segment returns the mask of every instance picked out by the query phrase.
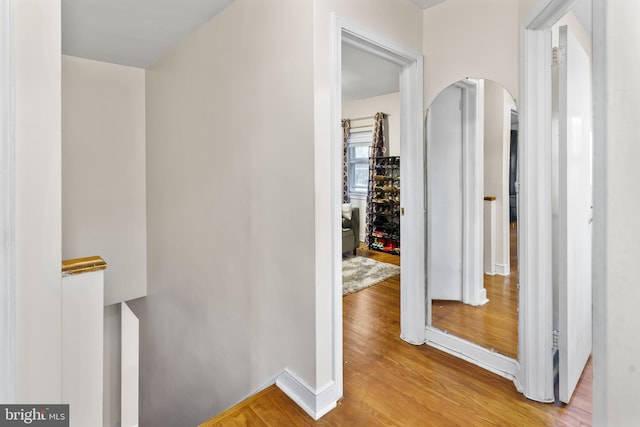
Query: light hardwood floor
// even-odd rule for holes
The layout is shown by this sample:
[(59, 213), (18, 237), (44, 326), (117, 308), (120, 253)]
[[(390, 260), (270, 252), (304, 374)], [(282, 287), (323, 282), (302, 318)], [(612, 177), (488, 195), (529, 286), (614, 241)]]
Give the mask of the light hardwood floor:
[(511, 223), (510, 230), (510, 274), (506, 276), (494, 275), (495, 276), (484, 275), (484, 284), (489, 302), (484, 305), (476, 307), (456, 301), (450, 301), (436, 300), (432, 301), (432, 322), (433, 326), (454, 335), (495, 351), (508, 357), (517, 358), (518, 330), (518, 269), (517, 246), (517, 230), (516, 223)]
[[(399, 339), (399, 294), (400, 276), (395, 276), (376, 285), (344, 297), (344, 397), (335, 409), (318, 421), (314, 421), (284, 394), (274, 386), (202, 424), (206, 427), (219, 426), (403, 426), (591, 426), (591, 402), (592, 368), (589, 362), (570, 405), (536, 403), (516, 391), (512, 382), (426, 345), (414, 346)], [(374, 252), (371, 257), (383, 260), (388, 256)]]

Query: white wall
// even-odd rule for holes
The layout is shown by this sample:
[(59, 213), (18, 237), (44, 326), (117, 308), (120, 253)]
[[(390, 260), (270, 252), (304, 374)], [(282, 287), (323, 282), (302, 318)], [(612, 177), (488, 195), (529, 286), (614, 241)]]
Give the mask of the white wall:
[(105, 306), (146, 295), (147, 284), (146, 251), (145, 142), (145, 70), (67, 56), (62, 56), (62, 212), (62, 257), (66, 259), (95, 255), (101, 256), (109, 264), (105, 274)]
[(238, 0), (189, 36), (167, 56), (146, 71), (147, 132), (147, 201), (149, 296), (129, 304), (140, 320), (141, 396), (140, 425), (196, 425), (223, 410), (269, 382), (286, 367), (313, 388), (315, 383), (314, 235), (312, 13), (311, 3), (294, 0), (278, 1)]
[(421, 11), (411, 3), (392, 0), (365, 1), (361, 0), (316, 0), (314, 4), (314, 103), (315, 121), (314, 134), (315, 219), (316, 311), (316, 339), (315, 343), (317, 367), (315, 382), (319, 388), (331, 382), (334, 370), (339, 368), (334, 365), (333, 355), (332, 305), (333, 262), (331, 258), (333, 214), (338, 208), (338, 195), (334, 194), (332, 184), (331, 144), (340, 143), (340, 129), (335, 129), (336, 137), (332, 140), (331, 105), (331, 90), (333, 86), (334, 65), (332, 59), (332, 41), (334, 37), (334, 15), (370, 31), (374, 31), (378, 34), (421, 52), (422, 40), (422, 18)]
[(15, 191), (16, 345), (16, 401), (59, 403), (61, 398), (61, 197), (61, 155), (60, 120), (61, 39), (60, 0), (32, 0), (28, 1), (14, 1), (15, 71)]
[[(374, 116), (376, 112), (383, 112), (387, 114), (387, 127), (388, 139), (384, 142), (388, 149), (387, 156), (400, 156), (400, 92), (367, 98), (345, 102), (342, 105), (342, 114), (343, 118), (353, 118)], [(369, 121), (363, 121), (363, 123), (373, 123), (373, 119)]]
[(595, 164), (594, 237), (594, 396), (594, 426), (633, 426), (640, 417), (640, 406), (637, 401), (640, 391), (640, 368), (638, 356), (640, 352), (637, 327), (640, 321), (637, 303), (640, 299), (640, 288), (637, 284), (640, 273), (640, 227), (636, 218), (640, 208), (637, 186), (640, 179), (638, 134), (640, 129), (637, 113), (640, 109), (640, 81), (631, 77), (640, 74), (640, 33), (636, 20), (640, 13), (640, 3), (634, 0), (605, 1), (594, 0), (595, 132), (594, 157)]
[[(388, 137), (385, 143), (388, 148), (387, 156), (400, 156), (400, 92), (389, 94), (345, 102), (342, 105), (342, 118), (349, 118), (368, 117), (373, 115), (377, 112), (383, 112), (388, 115), (386, 133)], [(364, 241), (366, 226), (366, 196), (360, 199), (352, 197), (351, 202), (352, 206), (360, 208), (360, 225), (359, 236), (360, 241)], [(363, 121), (358, 123), (373, 123), (373, 119), (369, 121)]]

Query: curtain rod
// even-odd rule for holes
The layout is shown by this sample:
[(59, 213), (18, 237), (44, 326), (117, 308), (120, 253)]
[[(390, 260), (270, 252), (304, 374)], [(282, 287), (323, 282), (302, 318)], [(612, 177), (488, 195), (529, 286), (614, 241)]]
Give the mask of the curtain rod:
[[(352, 118), (348, 120), (355, 121), (370, 119), (374, 119), (376, 117), (374, 116), (364, 116), (366, 117)], [(384, 116), (385, 117), (390, 117), (390, 114), (382, 113)]]
[(354, 129), (365, 128), (373, 128), (374, 125), (372, 124), (368, 125), (354, 126), (350, 126), (350, 129)]

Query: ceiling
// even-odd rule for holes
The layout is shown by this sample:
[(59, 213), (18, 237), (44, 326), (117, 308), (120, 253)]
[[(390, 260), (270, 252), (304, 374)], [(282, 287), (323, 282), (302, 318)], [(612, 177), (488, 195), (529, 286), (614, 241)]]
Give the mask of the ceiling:
[[(226, 8), (234, 0), (62, 0), (62, 54), (141, 68), (148, 68), (190, 33)], [(382, 95), (399, 91), (399, 67), (373, 55), (345, 45), (343, 49), (342, 65), (343, 99), (350, 100)], [(574, 11), (589, 33), (591, 28), (591, 0), (578, 0)], [(441, 3), (447, 0), (410, 0), (423, 10)]]
[(62, 0), (62, 54), (141, 68), (145, 68), (153, 64), (191, 32), (227, 7), (234, 0)]
[(349, 101), (377, 96), (392, 93), (399, 92), (400, 67), (393, 63), (380, 58), (370, 53), (355, 48), (343, 43), (342, 48), (342, 101)]

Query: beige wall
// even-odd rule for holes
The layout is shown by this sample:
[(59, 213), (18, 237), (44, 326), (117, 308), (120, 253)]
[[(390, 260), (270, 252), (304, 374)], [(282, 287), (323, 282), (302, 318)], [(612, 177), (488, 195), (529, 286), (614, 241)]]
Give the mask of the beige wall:
[(101, 255), (109, 265), (105, 275), (105, 306), (146, 295), (147, 282), (146, 255), (145, 139), (145, 72), (141, 69), (66, 56), (62, 56), (62, 194), (62, 255), (64, 259), (95, 255)]
[(315, 386), (314, 279), (314, 238), (312, 12), (311, 3), (294, 0), (276, 1), (238, 0), (188, 37), (166, 57), (147, 70), (147, 201), (149, 297), (131, 303), (132, 310), (141, 318), (141, 425), (196, 425), (238, 401), (270, 381), (287, 367), (309, 385)]
[(489, 79), (501, 84), (517, 98), (518, 88), (519, 32), (519, 2), (512, 0), (489, 0), (472, 2), (465, 0), (448, 0), (443, 3), (424, 11), (423, 32), (425, 63), (425, 109), (429, 106), (442, 89), (457, 81), (467, 77)]
[(60, 0), (14, 1), (15, 71), (15, 192), (16, 343), (16, 402), (59, 402), (61, 398), (61, 192), (60, 86), (61, 72)]

